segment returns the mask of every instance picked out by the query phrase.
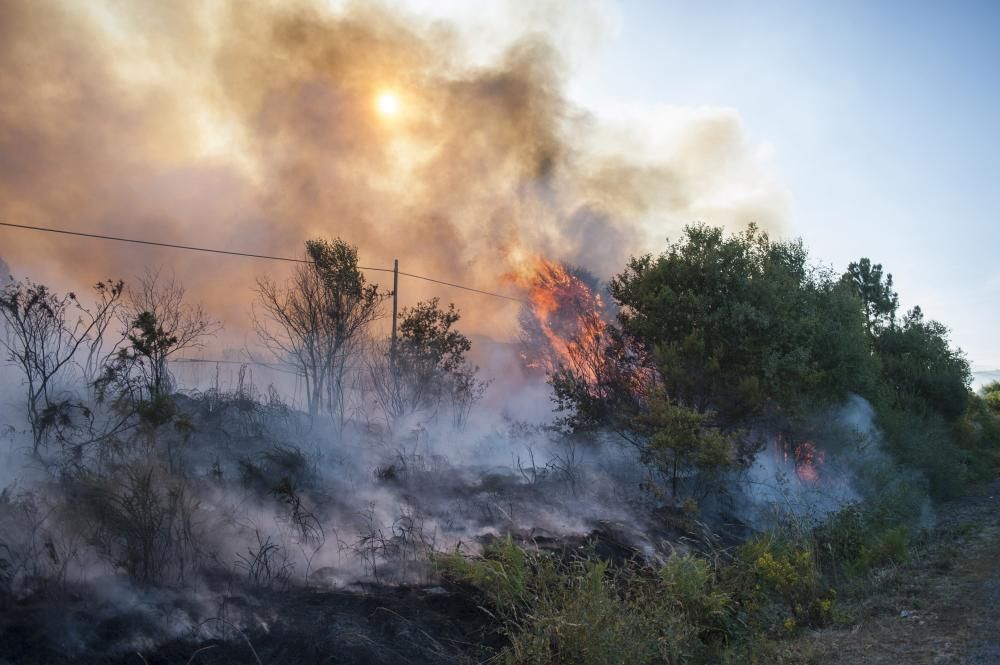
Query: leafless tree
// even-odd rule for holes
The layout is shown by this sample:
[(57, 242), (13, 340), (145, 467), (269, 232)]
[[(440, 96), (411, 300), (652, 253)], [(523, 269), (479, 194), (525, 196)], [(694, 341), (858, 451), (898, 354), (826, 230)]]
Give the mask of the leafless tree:
[(76, 367), (86, 375), (92, 366), (96, 366), (103, 349), (105, 332), (121, 304), (124, 287), (121, 281), (100, 282), (94, 287), (97, 294), (96, 303), (89, 308), (82, 305), (73, 292), (60, 297), (43, 285), (26, 280), (9, 284), (0, 293), (0, 319), (4, 323), (0, 343), (9, 360), (19, 368), (24, 378), (27, 396), (26, 410), (32, 433), (33, 447), (36, 455), (52, 429), (68, 423), (76, 412), (89, 417), (89, 409), (65, 388), (64, 381), (72, 368)]
[(357, 248), (339, 239), (331, 240), (311, 240), (306, 243), (306, 263), (299, 265), (289, 280), (283, 285), (266, 278), (257, 279), (258, 300), (262, 310), (261, 316), (253, 314), (253, 323), (260, 339), (278, 361), (291, 364), (304, 379), (309, 413), (314, 416), (326, 411), (342, 426), (344, 414), (344, 386), (349, 359), (356, 354), (370, 324), (382, 316), (385, 297), (376, 284), (369, 284), (359, 268)]

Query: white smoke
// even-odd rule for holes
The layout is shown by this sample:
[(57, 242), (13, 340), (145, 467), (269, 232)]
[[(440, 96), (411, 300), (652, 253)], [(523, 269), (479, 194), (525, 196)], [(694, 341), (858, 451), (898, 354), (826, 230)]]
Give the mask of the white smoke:
[(830, 515), (852, 504), (870, 501), (874, 504), (882, 502), (896, 506), (909, 505), (912, 509), (907, 518), (922, 525), (929, 523), (932, 517), (924, 480), (917, 472), (901, 469), (885, 448), (884, 438), (877, 425), (874, 407), (861, 396), (852, 395), (844, 404), (819, 417), (821, 436), (817, 443), (824, 456), (815, 481), (800, 477), (793, 457), (775, 453), (774, 439), (757, 457), (742, 482), (746, 505), (741, 514), (752, 527), (763, 529), (773, 526), (775, 521), (792, 517), (807, 525), (819, 525)]

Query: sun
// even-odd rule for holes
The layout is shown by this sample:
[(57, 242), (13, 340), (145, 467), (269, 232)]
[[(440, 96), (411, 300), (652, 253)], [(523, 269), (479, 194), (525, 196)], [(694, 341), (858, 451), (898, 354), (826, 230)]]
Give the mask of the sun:
[(377, 96), (375, 102), (376, 109), (380, 115), (388, 117), (395, 116), (399, 111), (400, 104), (398, 96), (393, 91), (383, 90)]

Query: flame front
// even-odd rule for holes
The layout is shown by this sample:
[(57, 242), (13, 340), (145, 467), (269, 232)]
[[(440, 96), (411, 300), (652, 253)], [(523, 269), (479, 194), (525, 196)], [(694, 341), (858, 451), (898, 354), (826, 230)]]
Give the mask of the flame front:
[(601, 296), (582, 279), (562, 264), (536, 255), (530, 256), (516, 248), (509, 255), (514, 268), (507, 278), (526, 291), (528, 301), (521, 316), (522, 338), (522, 355), (527, 366), (551, 372), (563, 367), (592, 382), (596, 380), (596, 370), (606, 337), (607, 321), (605, 317), (606, 308)]

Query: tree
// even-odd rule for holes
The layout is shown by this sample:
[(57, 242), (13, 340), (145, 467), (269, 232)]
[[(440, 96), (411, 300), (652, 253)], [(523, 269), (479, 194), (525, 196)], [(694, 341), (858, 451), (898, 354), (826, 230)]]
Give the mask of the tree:
[(551, 377), (558, 409), (568, 414), (559, 421), (570, 430), (610, 429), (641, 451), (643, 458), (665, 473), (676, 497), (679, 479), (748, 460), (760, 442), (742, 432), (753, 430), (788, 431), (815, 407), (835, 402), (874, 383), (875, 366), (866, 343), (859, 297), (829, 271), (811, 267), (801, 242), (776, 242), (751, 225), (745, 232), (726, 236), (721, 229), (698, 225), (687, 227), (683, 237), (658, 256), (647, 255), (631, 259), (625, 270), (610, 281), (609, 290), (618, 307), (618, 325), (606, 327), (600, 355), (586, 374), (564, 367)]
[[(110, 402), (121, 424), (136, 428), (151, 448), (158, 442), (156, 436), (158, 429), (172, 421), (181, 431), (188, 427), (187, 421), (179, 416), (173, 393), (173, 382), (168, 365), (169, 358), (184, 349), (201, 347), (205, 338), (218, 330), (219, 324), (210, 319), (201, 307), (184, 303), (185, 289), (174, 278), (164, 279), (157, 273), (148, 273), (138, 280), (138, 288), (130, 292), (127, 305), (121, 313), (124, 341), (106, 361), (101, 375), (94, 383), (98, 403)], [(173, 444), (167, 437), (167, 456), (172, 470), (174, 463)]]
[(585, 268), (548, 261), (539, 261), (533, 269), (533, 275), (526, 282), (529, 300), (523, 305), (519, 314), (519, 340), (520, 354), (527, 368), (540, 369), (549, 374), (562, 366), (581, 374), (591, 375), (593, 365), (600, 362), (599, 358), (605, 339), (605, 328), (614, 315), (599, 294), (601, 282)]
[(376, 398), (389, 422), (411, 413), (422, 411), (434, 412), (445, 402), (453, 408), (456, 424), (462, 425), (470, 408), (483, 394), (487, 384), (475, 378), (479, 368), (469, 364), (464, 355), (472, 348), (470, 339), (453, 327), (460, 319), (460, 312), (451, 303), (446, 310), (440, 307), (438, 297), (401, 311), (398, 340), (395, 349), (381, 346), (369, 363), (369, 373)]
[[(105, 331), (119, 308), (124, 290), (123, 281), (98, 282), (95, 287), (97, 298), (95, 304), (89, 308), (82, 305), (74, 293), (59, 296), (42, 285), (26, 280), (8, 284), (0, 293), (0, 315), (5, 329), (0, 341), (8, 360), (19, 368), (24, 378), (26, 390), (26, 410), (32, 434), (33, 450), (37, 455), (51, 430), (71, 425), (73, 412), (89, 418), (91, 414), (88, 407), (64, 385), (72, 368), (82, 369), (85, 375), (94, 355), (102, 348)], [(86, 352), (87, 360), (81, 357)]]
[(141, 398), (153, 401), (170, 394), (172, 381), (168, 368), (168, 358), (181, 351), (201, 347), (205, 339), (218, 331), (222, 325), (210, 318), (201, 306), (185, 303), (185, 288), (172, 276), (166, 279), (158, 272), (148, 272), (138, 280), (138, 286), (128, 290), (128, 303), (122, 319), (130, 346), (124, 350), (123, 358), (131, 364), (130, 371), (139, 375), (144, 394)]
[(989, 410), (995, 415), (1000, 416), (1000, 381), (994, 381), (985, 386), (982, 390), (984, 402)]
[(839, 399), (851, 382), (850, 374), (863, 361), (863, 349), (856, 334), (833, 339), (826, 331), (831, 327), (850, 330), (858, 318), (828, 273), (811, 268), (802, 242), (775, 242), (752, 225), (744, 232), (726, 237), (720, 229), (700, 225), (687, 227), (683, 238), (657, 257), (649, 255), (631, 259), (625, 271), (612, 279), (609, 290), (619, 305), (619, 321), (627, 342), (654, 358), (672, 400), (699, 410), (715, 409), (725, 421), (795, 414), (813, 402)]
[(854, 287), (862, 301), (866, 332), (870, 343), (874, 343), (874, 339), (882, 331), (894, 325), (899, 302), (898, 295), (893, 289), (893, 278), (891, 274), (883, 274), (882, 264), (872, 264), (869, 258), (862, 258), (857, 262), (850, 263), (843, 279)]
[(672, 498), (680, 497), (678, 484), (682, 476), (689, 471), (714, 474), (727, 470), (734, 464), (734, 435), (724, 433), (712, 423), (713, 413), (700, 413), (690, 408), (673, 403), (661, 392), (657, 392), (650, 401), (648, 410), (636, 417), (634, 421), (634, 428), (648, 437), (647, 444), (642, 451), (644, 459), (651, 463), (669, 479)]
[(950, 422), (957, 420), (966, 410), (970, 397), (971, 369), (962, 351), (951, 348), (946, 327), (937, 321), (925, 320), (922, 310), (916, 306), (906, 314), (899, 325), (883, 330), (876, 340), (876, 354), (881, 363), (883, 388), (888, 394), (888, 399), (893, 406), (918, 413), (936, 412)]
[(266, 278), (257, 279), (258, 302), (263, 309), (263, 318), (254, 315), (254, 326), (259, 337), (279, 361), (291, 364), (304, 379), (309, 413), (314, 416), (326, 411), (342, 426), (344, 414), (344, 382), (348, 367), (347, 361), (358, 349), (370, 324), (382, 316), (385, 297), (376, 284), (369, 284), (359, 268), (357, 249), (339, 238), (332, 241), (312, 239), (306, 243), (306, 262), (297, 267), (287, 284), (280, 285)]

